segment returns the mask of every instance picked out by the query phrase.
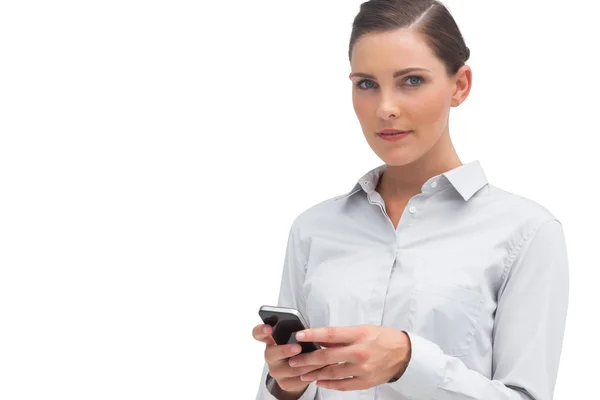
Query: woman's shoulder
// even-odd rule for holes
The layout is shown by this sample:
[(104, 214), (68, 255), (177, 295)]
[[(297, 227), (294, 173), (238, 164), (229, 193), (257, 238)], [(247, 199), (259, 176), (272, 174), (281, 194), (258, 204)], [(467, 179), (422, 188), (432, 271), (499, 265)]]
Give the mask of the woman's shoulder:
[(534, 199), (524, 194), (515, 192), (492, 185), (488, 183), (488, 190), (487, 197), (489, 202), (489, 206), (496, 205), (496, 208), (505, 220), (519, 221), (524, 224), (529, 225), (538, 225), (551, 220), (556, 220), (560, 222), (558, 217), (543, 201)]
[(303, 230), (308, 230), (317, 226), (327, 225), (333, 219), (339, 218), (348, 213), (348, 200), (360, 190), (360, 187), (347, 192), (333, 196), (327, 197), (310, 205), (302, 211), (295, 217), (292, 225), (294, 229)]

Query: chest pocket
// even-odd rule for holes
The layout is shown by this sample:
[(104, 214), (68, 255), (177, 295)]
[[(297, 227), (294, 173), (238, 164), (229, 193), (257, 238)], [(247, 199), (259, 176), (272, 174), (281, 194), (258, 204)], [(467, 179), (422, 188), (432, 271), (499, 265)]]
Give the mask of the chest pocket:
[(411, 295), (409, 312), (408, 325), (411, 331), (439, 345), (445, 354), (458, 357), (467, 355), (476, 332), (479, 327), (483, 304), (483, 295), (473, 291), (456, 286), (447, 285), (442, 283), (427, 283), (416, 284)]

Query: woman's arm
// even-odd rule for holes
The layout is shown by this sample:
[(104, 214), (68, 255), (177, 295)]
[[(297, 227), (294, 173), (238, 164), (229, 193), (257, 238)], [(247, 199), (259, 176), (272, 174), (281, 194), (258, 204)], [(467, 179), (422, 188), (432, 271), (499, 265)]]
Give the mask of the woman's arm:
[(544, 223), (523, 239), (513, 258), (512, 266), (499, 293), (493, 335), (492, 380), (470, 369), (459, 359), (445, 355), (438, 345), (408, 332), (412, 344), (411, 359), (405, 372), (399, 380), (389, 384), (405, 397), (426, 398), (434, 400), (552, 400), (562, 348), (569, 293), (569, 280), (567, 250), (562, 225), (558, 220), (554, 219)]

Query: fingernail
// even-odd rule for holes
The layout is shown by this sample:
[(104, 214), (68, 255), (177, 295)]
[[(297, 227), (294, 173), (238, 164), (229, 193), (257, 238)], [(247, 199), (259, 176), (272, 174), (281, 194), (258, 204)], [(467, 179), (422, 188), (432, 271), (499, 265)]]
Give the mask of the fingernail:
[(293, 367), (293, 366), (297, 365), (297, 360), (295, 359), (290, 359), (289, 361), (289, 365)]
[(263, 330), (264, 333), (267, 334), (269, 333), (269, 327), (267, 326), (268, 327), (264, 327)]
[(295, 345), (291, 346), (291, 351), (292, 353), (296, 353), (300, 351), (301, 349), (299, 345)]
[(305, 333), (301, 332), (297, 332), (296, 334), (296, 338), (299, 339), (301, 339), (305, 337)]

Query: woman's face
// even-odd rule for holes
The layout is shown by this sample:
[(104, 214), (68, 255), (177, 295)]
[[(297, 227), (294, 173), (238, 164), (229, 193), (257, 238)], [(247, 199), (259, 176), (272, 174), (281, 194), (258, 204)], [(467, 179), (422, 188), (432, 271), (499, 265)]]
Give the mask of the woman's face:
[[(400, 166), (408, 164), (422, 157), (438, 144), (449, 143), (449, 141), (439, 141), (443, 134), (448, 134), (448, 120), (450, 107), (463, 101), (466, 97), (470, 88), (470, 68), (464, 65), (454, 77), (448, 77), (443, 63), (434, 54), (419, 34), (408, 29), (400, 29), (391, 32), (371, 33), (364, 35), (355, 43), (352, 53), (350, 77), (353, 83), (352, 96), (354, 109), (368, 143), (375, 153), (388, 165)], [(405, 135), (395, 136), (386, 136), (379, 134), (383, 129), (393, 129), (411, 132)]]

